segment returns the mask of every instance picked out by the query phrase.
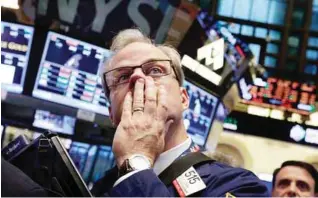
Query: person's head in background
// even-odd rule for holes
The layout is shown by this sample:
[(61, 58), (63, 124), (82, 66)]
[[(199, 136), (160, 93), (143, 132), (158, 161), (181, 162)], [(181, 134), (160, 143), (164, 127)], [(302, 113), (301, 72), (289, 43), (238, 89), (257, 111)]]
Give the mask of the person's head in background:
[(272, 197), (313, 197), (318, 195), (318, 174), (316, 169), (310, 164), (305, 162), (297, 161), (287, 161), (282, 164), (280, 168), (276, 169), (273, 174), (273, 180)]

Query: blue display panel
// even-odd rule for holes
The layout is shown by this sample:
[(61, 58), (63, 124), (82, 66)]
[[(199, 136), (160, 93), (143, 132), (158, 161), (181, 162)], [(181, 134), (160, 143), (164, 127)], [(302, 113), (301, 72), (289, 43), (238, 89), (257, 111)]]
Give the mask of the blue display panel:
[(25, 77), (31, 46), (34, 31), (33, 27), (17, 24), (5, 22), (1, 22), (1, 57), (0, 78), (2, 88), (10, 92), (22, 93)]
[(212, 122), (213, 122), (218, 103), (218, 98), (207, 92), (195, 85), (187, 81), (186, 80), (184, 85), (189, 95), (189, 101), (190, 99), (189, 108), (183, 113), (184, 123), (187, 131), (189, 135), (195, 143), (201, 146), (204, 146), (208, 137)]
[(106, 146), (102, 145), (98, 146), (80, 142), (75, 142), (73, 141), (69, 150), (69, 154), (78, 170), (83, 178), (83, 179), (88, 185), (90, 187), (99, 179), (104, 175), (104, 173), (115, 165), (114, 155), (113, 154), (110, 146)]
[(104, 173), (115, 165), (114, 155), (110, 146), (99, 146), (99, 150), (97, 156), (96, 163), (94, 164), (94, 168), (92, 174), (91, 182), (89, 185), (96, 182), (99, 179), (104, 176)]
[(80, 173), (81, 174), (83, 173), (88, 155), (90, 147), (92, 147), (92, 145), (86, 143), (78, 142), (73, 141), (69, 150), (69, 154), (73, 161), (76, 167)]
[(81, 174), (85, 182), (88, 183), (90, 179), (91, 174), (93, 166), (94, 166), (94, 162), (96, 158), (98, 146), (94, 145), (89, 148), (87, 157), (83, 171), (82, 170)]
[(40, 110), (36, 110), (34, 118), (33, 126), (41, 128), (50, 130), (56, 132), (65, 134), (69, 135), (73, 135), (74, 133), (74, 128), (76, 119), (72, 117), (63, 115), (57, 115), (52, 113), (48, 111)]
[(47, 37), (47, 38), (33, 92), (33, 96), (39, 98), (82, 109), (106, 115), (108, 115), (108, 108), (109, 104), (104, 95), (100, 78), (98, 72), (105, 59), (110, 56), (110, 51), (91, 44), (68, 37), (56, 33), (50, 32)]

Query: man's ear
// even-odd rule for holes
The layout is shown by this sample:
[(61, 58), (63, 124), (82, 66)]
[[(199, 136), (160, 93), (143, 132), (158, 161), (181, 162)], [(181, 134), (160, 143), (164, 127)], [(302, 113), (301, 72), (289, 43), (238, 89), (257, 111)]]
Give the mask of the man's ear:
[(181, 99), (183, 110), (184, 110), (188, 109), (189, 105), (189, 96), (185, 88), (184, 87), (180, 87), (180, 93)]

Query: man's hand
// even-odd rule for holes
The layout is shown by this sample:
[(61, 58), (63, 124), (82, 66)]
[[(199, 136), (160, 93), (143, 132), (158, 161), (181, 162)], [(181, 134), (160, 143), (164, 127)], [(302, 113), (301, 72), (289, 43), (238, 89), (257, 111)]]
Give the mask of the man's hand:
[(148, 157), (152, 166), (160, 153), (162, 153), (165, 145), (165, 135), (173, 121), (171, 120), (167, 121), (167, 92), (163, 86), (156, 88), (154, 81), (151, 77), (146, 77), (147, 80), (140, 78), (136, 81), (133, 94), (129, 91), (126, 96), (124, 101), (121, 119), (116, 131), (113, 142), (113, 151), (116, 157), (118, 167), (120, 167), (124, 160), (129, 158), (132, 154), (142, 154)]

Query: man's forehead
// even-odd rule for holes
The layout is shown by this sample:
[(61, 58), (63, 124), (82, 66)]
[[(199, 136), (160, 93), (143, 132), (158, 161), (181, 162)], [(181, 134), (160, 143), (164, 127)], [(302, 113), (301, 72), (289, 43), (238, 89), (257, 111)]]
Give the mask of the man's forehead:
[(309, 179), (313, 180), (312, 176), (308, 173), (306, 169), (296, 166), (284, 166), (279, 172), (277, 176), (280, 179), (284, 179), (289, 178), (307, 180)]
[(111, 63), (107, 69), (108, 70), (120, 67), (127, 66), (134, 66), (142, 64), (147, 61), (149, 60), (160, 59), (168, 59), (169, 57), (156, 47), (150, 44), (144, 43), (136, 42), (128, 45), (113, 56)]

